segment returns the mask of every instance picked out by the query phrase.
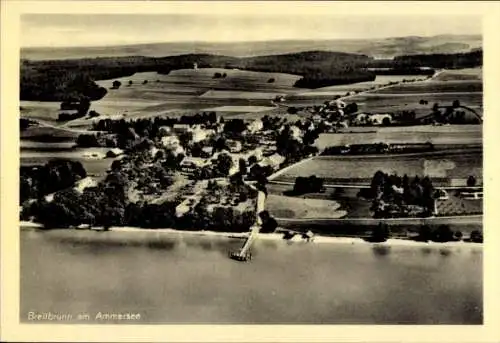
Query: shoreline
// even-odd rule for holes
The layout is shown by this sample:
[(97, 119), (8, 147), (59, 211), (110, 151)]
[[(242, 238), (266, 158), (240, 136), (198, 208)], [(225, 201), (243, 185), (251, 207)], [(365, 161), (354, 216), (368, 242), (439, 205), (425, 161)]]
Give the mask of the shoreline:
[[(315, 235), (312, 241), (311, 241), (306, 243), (364, 245), (383, 246), (389, 247), (394, 246), (450, 248), (451, 247), (473, 247), (482, 248), (484, 243), (478, 243), (459, 241), (453, 241), (440, 243), (431, 241), (427, 242), (422, 242), (406, 239), (390, 238), (384, 242), (369, 242), (360, 237), (350, 237)], [(249, 232), (236, 233), (228, 232), (204, 231), (203, 230), (193, 231), (181, 230), (169, 228), (160, 228), (156, 229), (152, 228), (126, 227), (112, 227), (106, 232), (114, 232), (118, 233), (123, 232), (142, 233), (179, 234), (206, 237), (219, 237), (233, 239), (244, 239), (248, 237)], [(307, 242), (298, 234), (291, 239), (284, 239), (282, 233), (259, 233), (257, 240), (276, 241), (299, 242)], [(34, 222), (20, 221), (20, 229), (42, 229), (42, 225)], [(76, 231), (85, 231), (104, 232), (100, 226), (93, 229), (69, 229)], [(64, 228), (60, 230), (69, 230)]]

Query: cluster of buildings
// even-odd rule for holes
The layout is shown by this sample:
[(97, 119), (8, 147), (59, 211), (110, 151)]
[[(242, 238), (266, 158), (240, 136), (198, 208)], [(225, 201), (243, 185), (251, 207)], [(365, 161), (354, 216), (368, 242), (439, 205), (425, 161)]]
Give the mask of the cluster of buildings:
[[(181, 171), (187, 174), (194, 174), (202, 168), (209, 167), (215, 163), (221, 154), (228, 154), (232, 162), (228, 177), (239, 171), (239, 163), (241, 159), (245, 160), (249, 170), (253, 165), (269, 166), (276, 171), (286, 158), (276, 153), (276, 143), (274, 137), (275, 132), (264, 130), (264, 122), (259, 118), (248, 123), (241, 139), (232, 137), (227, 139), (224, 134), (224, 122), (208, 126), (201, 124), (192, 125), (184, 124), (175, 124), (171, 126), (163, 126), (159, 128), (160, 140), (159, 146), (155, 146), (150, 149), (150, 153), (153, 158), (161, 148), (171, 151), (176, 156), (181, 154), (185, 157), (180, 163)], [(216, 151), (214, 142), (220, 137), (224, 137), (225, 149)], [(200, 145), (202, 150), (197, 152), (196, 156), (192, 156), (189, 146)], [(180, 136), (187, 133), (191, 134), (189, 142), (181, 142)], [(299, 128), (293, 127), (291, 133), (299, 138), (302, 134)]]

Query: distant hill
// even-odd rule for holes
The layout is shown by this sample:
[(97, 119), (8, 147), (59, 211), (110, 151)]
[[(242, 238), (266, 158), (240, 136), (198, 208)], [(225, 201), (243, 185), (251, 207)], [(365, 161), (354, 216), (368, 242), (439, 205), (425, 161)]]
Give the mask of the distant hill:
[(376, 39), (301, 40), (290, 40), (224, 43), (197, 42), (163, 43), (145, 44), (99, 47), (37, 48), (21, 48), (21, 58), (34, 60), (82, 58), (136, 56), (156, 57), (189, 54), (213, 54), (240, 57), (283, 54), (306, 51), (331, 51), (366, 55), (376, 58), (390, 58), (401, 55), (420, 54), (469, 52), (474, 49), (482, 48), (482, 35), (440, 35), (429, 37), (421, 37), (417, 36)]
[(215, 68), (242, 69), (251, 71), (285, 73), (302, 76), (296, 83), (296, 87), (314, 88), (332, 85), (368, 81), (375, 79), (375, 74), (361, 67), (370, 63), (372, 59), (366, 55), (321, 51), (311, 51), (276, 55), (260, 56), (241, 58), (221, 55), (199, 54), (174, 55), (160, 58), (139, 56), (117, 57), (107, 57), (40, 61), (22, 60), (21, 67), (20, 100), (49, 101), (72, 101), (86, 97), (93, 101), (104, 97), (107, 91), (95, 84), (96, 80), (112, 79), (132, 75), (137, 72), (157, 72), (161, 74), (167, 74), (173, 70), (192, 68), (195, 62), (199, 68)]

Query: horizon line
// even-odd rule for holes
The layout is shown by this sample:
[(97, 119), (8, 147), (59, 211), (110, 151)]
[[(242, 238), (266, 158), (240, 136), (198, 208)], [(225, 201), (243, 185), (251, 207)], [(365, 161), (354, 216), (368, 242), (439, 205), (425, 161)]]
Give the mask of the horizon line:
[(196, 40), (174, 41), (162, 41), (140, 42), (121, 43), (115, 44), (116, 43), (105, 45), (85, 45), (53, 46), (46, 45), (44, 46), (20, 46), (21, 49), (43, 49), (45, 48), (56, 49), (87, 48), (121, 47), (135, 45), (175, 44), (220, 44), (231, 44), (254, 43), (279, 42), (294, 41), (300, 42), (317, 41), (349, 41), (372, 40), (382, 40), (404, 38), (428, 38), (444, 36), (482, 36), (484, 35), (481, 33), (459, 34), (447, 33), (442, 34), (424, 35), (391, 36), (364, 38), (333, 38), (311, 39), (304, 39), (282, 38), (262, 40), (230, 41), (212, 41)]

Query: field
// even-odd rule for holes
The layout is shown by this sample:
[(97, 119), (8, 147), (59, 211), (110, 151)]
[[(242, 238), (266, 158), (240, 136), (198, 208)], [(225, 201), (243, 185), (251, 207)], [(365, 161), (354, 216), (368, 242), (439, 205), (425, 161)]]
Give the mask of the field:
[(314, 144), (321, 150), (329, 146), (335, 146), (357, 144), (386, 143), (390, 144), (395, 143), (423, 143), (430, 142), (436, 145), (463, 145), (461, 146), (473, 145), (480, 146), (482, 143), (482, 125), (448, 125), (444, 126), (423, 126), (401, 127), (382, 127), (378, 128), (372, 127), (359, 127), (346, 129), (343, 133), (329, 133), (321, 134)]
[[(482, 116), (483, 87), (481, 74), (482, 68), (473, 68), (457, 70), (444, 70), (437, 73), (432, 79), (420, 81), (401, 83), (404, 79), (420, 80), (423, 76), (378, 76), (374, 82), (364, 82), (347, 85), (331, 86), (293, 94), (287, 97), (287, 106), (310, 106), (322, 104), (325, 100), (330, 100), (335, 96), (343, 96), (347, 103), (355, 102), (358, 106), (359, 112), (378, 113), (387, 113), (403, 111), (415, 111), (417, 118), (430, 114), (434, 103), (444, 106), (450, 106), (454, 100), (459, 100), (461, 105), (469, 107)], [(386, 86), (389, 82), (401, 82), (396, 85)], [(352, 95), (346, 97), (348, 92), (361, 93)], [(425, 100), (428, 104), (420, 104), (420, 100)]]
[[(360, 112), (378, 113), (408, 110), (416, 111), (417, 117), (431, 113), (432, 107), (436, 102), (440, 105), (451, 105), (454, 100), (459, 100), (461, 105), (467, 106), (482, 114), (482, 103), (483, 97), (481, 81), (468, 80), (456, 81), (425, 81), (401, 84), (383, 88), (370, 92), (353, 96), (349, 98), (349, 102), (356, 102)], [(419, 104), (420, 100), (428, 101), (426, 105)]]
[(438, 81), (444, 81), (467, 80), (483, 80), (483, 72), (481, 67), (476, 68), (472, 68), (456, 70), (445, 70), (441, 72), (432, 79)]
[[(28, 166), (43, 165), (52, 159), (68, 159), (81, 162), (88, 174), (99, 176), (103, 176), (110, 167), (112, 163), (116, 158), (110, 158), (98, 159), (88, 156), (93, 153), (104, 154), (110, 149), (104, 148), (69, 149), (65, 149), (60, 146), (59, 149), (51, 151), (45, 151), (36, 147), (25, 149), (27, 148), (22, 148), (20, 154), (20, 166)], [(44, 143), (45, 148), (50, 144)]]
[(304, 163), (298, 164), (277, 178), (276, 181), (288, 181), (293, 182), (297, 176), (306, 177), (312, 175), (323, 178), (326, 184), (369, 184), (375, 172), (379, 170), (390, 174), (395, 173), (399, 175), (420, 176), (428, 175), (436, 185), (464, 185), (468, 176), (473, 175), (482, 183), (482, 151), (469, 151), (471, 152), (412, 154), (390, 155), (369, 155), (362, 158), (358, 156), (318, 156)]
[(369, 90), (375, 87), (389, 84), (391, 82), (400, 82), (404, 80), (411, 80), (422, 79), (426, 77), (419, 75), (377, 75), (375, 81), (361, 82), (352, 84), (332, 86), (319, 88), (312, 90), (304, 92), (300, 92), (290, 97), (291, 101), (292, 100), (311, 97), (327, 97), (331, 98), (332, 96), (339, 95), (343, 96), (348, 92), (358, 92)]
[(26, 118), (37, 120), (43, 120), (49, 122), (55, 122), (58, 116), (60, 107), (60, 102), (49, 102), (27, 101), (20, 101), (20, 113), (21, 117)]
[[(153, 72), (137, 73), (133, 75), (117, 79), (96, 81), (97, 84), (107, 89), (108, 93), (103, 99), (92, 102), (90, 110), (94, 110), (99, 113), (101, 117), (90, 119), (86, 117), (61, 125), (76, 127), (88, 127), (93, 121), (105, 118), (138, 118), (151, 117), (159, 115), (174, 115), (192, 114), (198, 111), (219, 111), (225, 116), (230, 116), (254, 112), (273, 110), (271, 100), (278, 95), (290, 94), (298, 90), (292, 86), (301, 76), (279, 73), (254, 72), (230, 69), (211, 68), (175, 70), (166, 75)], [(55, 124), (59, 113), (60, 102), (49, 102), (21, 101), (21, 116), (34, 119), (41, 120)], [(122, 85), (119, 89), (111, 89), (114, 81), (120, 81)], [(215, 73), (227, 74), (225, 78), (214, 78)]]
[(266, 208), (270, 213), (273, 216), (281, 218), (341, 218), (345, 216), (346, 212), (339, 209), (341, 205), (338, 202), (330, 200), (293, 197), (270, 194), (266, 200)]

